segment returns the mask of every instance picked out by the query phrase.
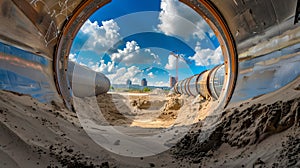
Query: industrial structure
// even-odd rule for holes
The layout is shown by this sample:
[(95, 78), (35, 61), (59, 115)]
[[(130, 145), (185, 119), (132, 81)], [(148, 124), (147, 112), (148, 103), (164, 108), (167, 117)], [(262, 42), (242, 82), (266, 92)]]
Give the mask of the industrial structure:
[(170, 56), (172, 56), (176, 58), (176, 68), (175, 66), (176, 72), (176, 77), (175, 78), (177, 82), (179, 78), (178, 77), (179, 62), (179, 59), (183, 59), (181, 60), (185, 61), (182, 57), (181, 58), (179, 54), (175, 54), (174, 52), (170, 52)]
[(141, 86), (145, 87), (146, 85), (147, 87), (147, 82), (146, 78), (143, 78), (141, 81)]
[(169, 80), (170, 84), (170, 88), (173, 88), (177, 82), (176, 78), (172, 76), (171, 75)]
[(177, 82), (174, 87), (174, 91), (179, 94), (184, 94), (192, 96), (197, 96), (199, 95), (205, 98), (207, 98), (211, 97), (215, 100), (217, 100), (221, 94), (224, 82), (225, 73), (224, 66), (225, 65), (220, 65), (218, 66), (217, 66), (211, 70), (204, 71), (201, 73)]
[(132, 84), (132, 82), (129, 78), (126, 82), (127, 87), (128, 86), (131, 86)]

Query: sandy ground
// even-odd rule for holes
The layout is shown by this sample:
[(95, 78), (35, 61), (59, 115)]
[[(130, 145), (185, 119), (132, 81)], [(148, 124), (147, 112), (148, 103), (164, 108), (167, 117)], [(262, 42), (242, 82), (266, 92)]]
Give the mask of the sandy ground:
[(92, 138), (100, 145), (110, 151), (121, 155), (137, 157), (141, 156), (144, 157), (163, 152), (167, 150), (179, 140), (188, 130), (192, 123), (198, 122), (197, 115), (198, 108), (191, 108), (191, 102), (196, 106), (194, 98), (188, 100), (185, 96), (175, 95), (169, 96), (153, 94), (109, 93), (95, 97), (77, 98), (75, 100), (75, 108), (83, 127)]
[(76, 114), (63, 109), (63, 105), (52, 103), (52, 105), (42, 104), (29, 97), (2, 91), (0, 93), (0, 167), (53, 167), (57, 166), (82, 167), (86, 165), (90, 166), (113, 165), (113, 159), (112, 159), (88, 137), (79, 124)]
[[(181, 96), (142, 95), (108, 94), (99, 96), (93, 99), (87, 97), (83, 101), (91, 104), (96, 103), (101, 112), (94, 108), (87, 109), (86, 105), (78, 103), (78, 107), (89, 111), (83, 114), (76, 114), (65, 109), (60, 103), (43, 104), (25, 95), (0, 91), (0, 167), (109, 167), (300, 167), (300, 79), (287, 86), (275, 92), (232, 105), (219, 113), (212, 113), (208, 110), (214, 104)], [(114, 126), (121, 130), (125, 128), (133, 128), (133, 132), (125, 132), (129, 134), (143, 134), (142, 136), (153, 134), (166, 128), (171, 128), (174, 132), (178, 128), (189, 126), (189, 132), (181, 139), (170, 149), (154, 156), (133, 158), (118, 155), (107, 151), (90, 138), (84, 129), (95, 130), (99, 128), (85, 128), (84, 121), (90, 125)], [(117, 145), (121, 141), (115, 140), (113, 144)], [(79, 122), (83, 117), (83, 121)]]
[(206, 118), (195, 125), (187, 135), (173, 148), (174, 154), (178, 159), (188, 160), (194, 163), (198, 163), (200, 167), (300, 167), (300, 87), (300, 81), (299, 79), (275, 92), (265, 95), (237, 104), (233, 104), (221, 113), (219, 115), (219, 121), (209, 136), (205, 141), (201, 141), (203, 123), (210, 118)]
[[(155, 167), (176, 167), (180, 161), (177, 161), (168, 151), (151, 157), (135, 157), (135, 158), (120, 156), (110, 152), (104, 149), (92, 140), (87, 134), (80, 123), (76, 114), (65, 109), (63, 105), (53, 102), (50, 104), (43, 104), (28, 96), (4, 91), (0, 91), (0, 167), (52, 167)], [(131, 126), (135, 128), (131, 119), (137, 118), (137, 122), (146, 119), (140, 116), (149, 116), (149, 111), (153, 111), (153, 107), (141, 113), (142, 109), (137, 112), (130, 110), (126, 112), (110, 114), (109, 111), (103, 113), (106, 118), (111, 124), (119, 126)], [(106, 103), (101, 96), (96, 98), (102, 101), (97, 102), (116, 110), (119, 102), (125, 97), (121, 95), (112, 95), (116, 101), (114, 105)], [(163, 109), (164, 103), (157, 103), (154, 109), (158, 110)]]

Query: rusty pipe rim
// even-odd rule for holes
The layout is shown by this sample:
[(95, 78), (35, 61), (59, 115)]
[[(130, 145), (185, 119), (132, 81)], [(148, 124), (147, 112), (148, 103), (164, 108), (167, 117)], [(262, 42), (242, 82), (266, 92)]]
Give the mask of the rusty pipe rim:
[(218, 107), (225, 108), (230, 101), (234, 91), (236, 85), (236, 81), (238, 72), (238, 61), (236, 47), (234, 39), (228, 25), (226, 21), (218, 9), (214, 5), (214, 4), (209, 1), (205, 0), (181, 0), (179, 1), (190, 7), (194, 10), (201, 16), (202, 16), (212, 29), (217, 37), (221, 47), (224, 58), (225, 72), (225, 78), (224, 83), (221, 94), (218, 100)]
[(55, 82), (59, 93), (63, 99), (65, 104), (68, 109), (74, 111), (73, 98), (72, 100), (73, 95), (72, 94), (68, 77), (67, 73), (68, 67), (68, 62), (70, 50), (74, 39), (81, 27), (90, 16), (97, 10), (112, 1), (110, 0), (88, 0), (83, 2), (74, 10), (75, 12), (70, 18), (64, 25), (61, 33), (58, 40), (59, 42), (56, 48), (54, 59), (54, 68)]

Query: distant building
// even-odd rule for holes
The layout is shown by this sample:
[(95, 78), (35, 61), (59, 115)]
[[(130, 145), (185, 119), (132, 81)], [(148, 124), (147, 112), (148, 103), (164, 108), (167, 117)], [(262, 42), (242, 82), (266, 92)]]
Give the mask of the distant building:
[(170, 88), (174, 87), (177, 82), (175, 77), (171, 76), (170, 79)]
[(126, 82), (127, 87), (128, 86), (131, 86), (132, 84), (132, 82), (129, 78)]
[(146, 78), (143, 78), (141, 81), (141, 86), (147, 86), (147, 82)]

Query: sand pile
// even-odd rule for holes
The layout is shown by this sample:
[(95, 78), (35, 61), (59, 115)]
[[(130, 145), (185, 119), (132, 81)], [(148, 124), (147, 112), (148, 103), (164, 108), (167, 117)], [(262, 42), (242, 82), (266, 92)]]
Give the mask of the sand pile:
[(224, 127), (224, 133), (223, 140), (233, 146), (243, 147), (249, 144), (256, 144), (270, 136), (288, 129), (292, 127), (300, 127), (300, 104), (299, 106), (300, 100), (299, 98), (285, 102), (280, 101), (270, 105), (265, 105), (257, 104), (253, 105), (245, 110), (241, 111), (234, 109), (232, 113), (228, 113), (223, 119)]
[(136, 96), (131, 95), (129, 96), (130, 104), (135, 110), (136, 108), (142, 110), (142, 109), (147, 110), (160, 110), (164, 105), (166, 101), (165, 98), (165, 96), (161, 94), (159, 94), (155, 95), (140, 96), (134, 95)]
[(130, 125), (132, 122), (132, 116), (134, 115), (133, 111), (127, 104), (127, 98), (121, 95), (115, 94), (114, 95), (110, 94), (101, 94), (103, 95), (99, 95), (96, 97), (99, 108), (101, 113), (107, 122), (111, 125)]
[[(53, 102), (49, 104), (44, 104), (24, 95), (0, 91), (0, 167), (116, 167), (229, 167), (300, 167), (300, 112), (299, 83), (296, 82), (276, 92), (258, 97), (232, 106), (218, 113), (209, 112), (210, 107), (215, 105), (200, 98), (195, 99), (174, 95), (167, 97), (160, 95), (147, 96), (143, 95), (125, 96), (121, 94), (110, 94), (100, 95), (95, 98), (84, 98), (85, 103), (91, 103), (95, 100), (95, 109), (86, 114), (91, 121), (101, 125), (102, 120), (97, 119), (100, 113), (109, 124), (119, 127), (166, 128), (176, 129), (182, 126), (193, 124), (188, 134), (169, 150), (161, 154), (149, 157), (139, 158), (129, 158), (112, 155), (92, 140), (82, 128), (76, 114), (65, 109), (61, 103)], [(181, 125), (177, 122), (181, 121), (186, 121)], [(209, 122), (212, 126), (208, 127)]]
[(83, 167), (98, 167), (107, 165), (114, 166), (114, 160), (110, 158), (108, 154), (90, 139), (82, 128), (75, 113), (65, 110), (63, 104), (55, 102), (48, 104), (41, 103), (28, 96), (1, 91), (0, 92), (0, 167), (3, 168), (7, 167), (11, 168), (20, 167)]
[(179, 110), (183, 105), (184, 103), (183, 99), (181, 99), (179, 95), (174, 95), (176, 96), (171, 96), (168, 101), (165, 105), (163, 111), (175, 110)]
[[(76, 114), (65, 109), (63, 104), (55, 102), (51, 104), (43, 104), (28, 96), (2, 91), (0, 91), (0, 168), (35, 167), (40, 168), (51, 167), (101, 167), (105, 168), (110, 167), (126, 167), (130, 168), (141, 167), (176, 167), (180, 161), (173, 159), (168, 152), (163, 153), (152, 157), (136, 158), (118, 156), (107, 151), (93, 141), (83, 129), (78, 119)], [(96, 99), (102, 107), (117, 110), (122, 107), (128, 108), (122, 100), (129, 100), (121, 95), (106, 95), (107, 100), (100, 96)], [(122, 125), (116, 118), (125, 118), (127, 122), (131, 113), (125, 113), (109, 115), (109, 112), (115, 113), (116, 111), (107, 111), (106, 117), (113, 116), (110, 120)], [(93, 119), (100, 114), (93, 112), (90, 114)], [(89, 102), (91, 98), (85, 98), (84, 101)], [(127, 123), (123, 123), (126, 128)]]
[(169, 120), (173, 120), (177, 119), (178, 114), (178, 110), (183, 106), (184, 102), (180, 97), (180, 95), (173, 95), (169, 96), (167, 101), (164, 106), (161, 112), (161, 113), (158, 118), (161, 120), (167, 121)]
[[(239, 163), (235, 163), (241, 166), (249, 165), (248, 161), (253, 161), (254, 157), (256, 159), (251, 165), (261, 165), (285, 167), (288, 165), (289, 167), (300, 166), (300, 105), (299, 107), (300, 99), (295, 99), (287, 102), (279, 102), (269, 105), (263, 105), (259, 104), (253, 105), (245, 110), (239, 111), (236, 109), (224, 112), (220, 122), (205, 141), (201, 141), (200, 134), (206, 134), (201, 131), (201, 123), (206, 121), (200, 122), (194, 125), (193, 131), (186, 135), (176, 146), (173, 150), (176, 158), (187, 158), (195, 163), (201, 163), (202, 159), (207, 160), (214, 159), (213, 164), (221, 166), (228, 165), (226, 159), (222, 159), (222, 163), (219, 164), (218, 157), (214, 157), (214, 152), (216, 153), (220, 152), (221, 145), (228, 145), (236, 151), (240, 150), (242, 151), (249, 150), (249, 148), (254, 148), (263, 141), (266, 140), (266, 142), (270, 141), (270, 144), (278, 143), (281, 146), (274, 145), (273, 147), (277, 149), (275, 154), (273, 150), (267, 149), (270, 153), (265, 154), (266, 156), (271, 155), (273, 159), (265, 161), (259, 155), (253, 156), (255, 152), (250, 152), (250, 154), (245, 154), (241, 153), (237, 158), (232, 158), (232, 160), (237, 160), (243, 158)], [(287, 130), (288, 132), (288, 139), (283, 141), (273, 142), (273, 139), (268, 139), (267, 138)], [(228, 159), (229, 161), (230, 154), (228, 154)], [(257, 151), (257, 149), (251, 149), (252, 150)], [(230, 153), (230, 150), (225, 152)], [(279, 139), (274, 139), (276, 141)]]
[(147, 97), (141, 96), (142, 97), (134, 98), (130, 98), (131, 101), (130, 102), (131, 106), (134, 107), (138, 108), (139, 109), (149, 109), (151, 105), (151, 103), (148, 99)]
[[(300, 98), (293, 97), (299, 97), (298, 93), (291, 90), (291, 86), (271, 95), (262, 96), (258, 99), (251, 102), (245, 102), (236, 107), (230, 108), (218, 114), (213, 115), (206, 118), (193, 126), (191, 130), (172, 150), (175, 158), (179, 159), (183, 159), (202, 166), (223, 167), (230, 167), (234, 166), (243, 167), (300, 167)], [(219, 118), (217, 124), (211, 129), (202, 130), (203, 124), (207, 123), (212, 118)], [(291, 100), (279, 101), (284, 94), (289, 94)], [(272, 97), (269, 101), (274, 103), (266, 102), (266, 96)]]
[[(190, 125), (193, 123), (198, 121), (199, 110), (207, 107), (207, 103), (201, 99), (192, 97), (187, 97), (183, 95), (172, 94), (167, 96), (164, 94), (160, 94), (116, 93), (110, 93), (108, 94), (98, 95), (96, 99), (97, 99), (97, 106), (99, 106), (100, 111), (94, 110), (96, 112), (89, 112), (89, 116), (94, 115), (90, 118), (96, 120), (92, 122), (104, 125), (96, 119), (100, 112), (109, 124), (115, 126), (128, 126), (151, 127), (155, 128), (162, 127), (168, 127), (176, 124), (176, 126), (183, 125)], [(88, 104), (91, 104), (90, 98), (84, 98), (83, 101)]]

